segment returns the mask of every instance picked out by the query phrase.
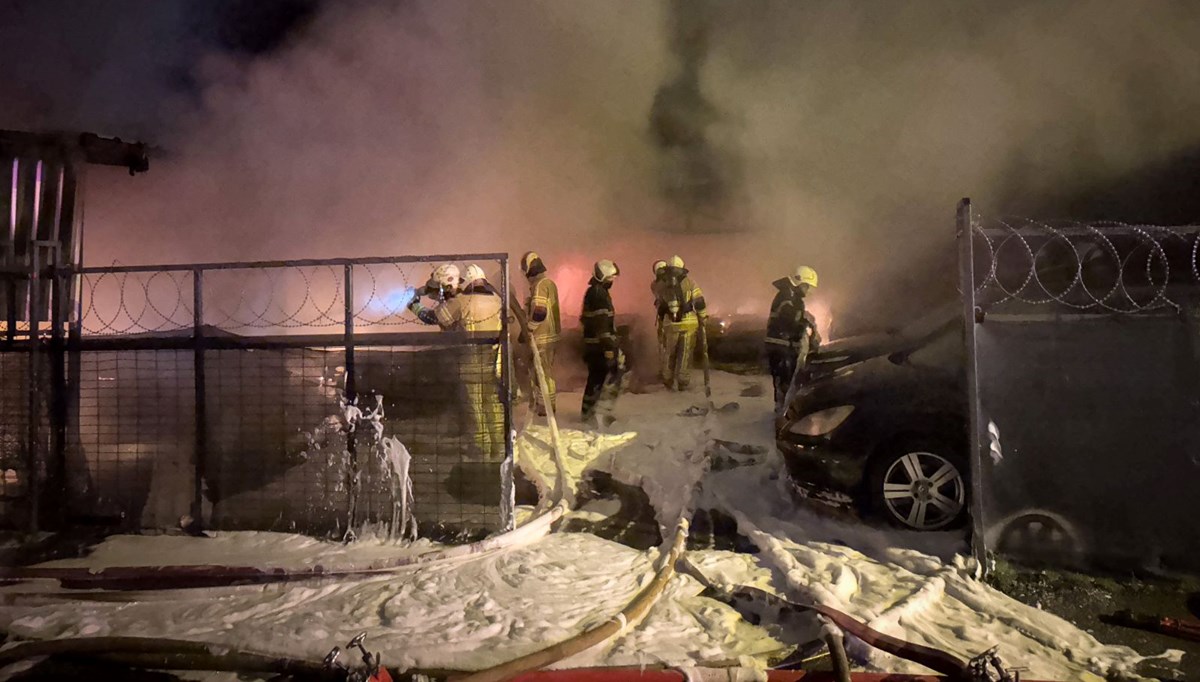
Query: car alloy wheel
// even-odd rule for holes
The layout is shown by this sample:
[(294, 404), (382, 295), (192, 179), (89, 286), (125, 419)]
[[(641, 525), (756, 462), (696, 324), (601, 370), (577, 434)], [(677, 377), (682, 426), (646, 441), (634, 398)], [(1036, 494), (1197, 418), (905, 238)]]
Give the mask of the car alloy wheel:
[(906, 453), (893, 460), (883, 476), (882, 491), (884, 506), (896, 521), (912, 529), (925, 531), (939, 529), (951, 524), (958, 518), (965, 504), (966, 492), (965, 480), (958, 466), (943, 456), (928, 452), (918, 451)]

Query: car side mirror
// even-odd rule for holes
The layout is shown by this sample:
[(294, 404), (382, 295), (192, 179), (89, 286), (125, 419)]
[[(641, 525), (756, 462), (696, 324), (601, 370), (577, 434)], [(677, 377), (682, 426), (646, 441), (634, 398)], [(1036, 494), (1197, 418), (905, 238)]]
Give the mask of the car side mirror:
[(900, 351), (890, 354), (888, 357), (889, 361), (896, 365), (902, 365), (906, 363), (909, 357), (907, 352)]

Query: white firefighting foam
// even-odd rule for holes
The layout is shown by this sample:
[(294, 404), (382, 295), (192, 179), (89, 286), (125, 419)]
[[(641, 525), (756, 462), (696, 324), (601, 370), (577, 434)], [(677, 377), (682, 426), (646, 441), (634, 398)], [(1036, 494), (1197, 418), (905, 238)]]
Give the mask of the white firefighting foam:
[[(736, 401), (740, 408), (695, 418), (678, 414), (703, 401), (700, 393), (625, 395), (618, 403), (616, 428), (609, 435), (582, 431), (574, 418), (580, 395), (561, 394), (559, 404), (573, 486), (590, 470), (606, 471), (622, 482), (643, 486), (662, 524), (671, 523), (693, 496), (690, 487), (708, 467), (695, 452), (711, 438), (741, 444), (738, 466), (705, 474), (699, 502), (726, 511), (761, 552), (757, 555), (692, 550), (687, 556), (709, 582), (724, 586), (753, 585), (798, 601), (814, 600), (841, 608), (887, 633), (954, 652), (964, 658), (998, 644), (1007, 664), (1026, 667), (1030, 677), (1071, 680), (1129, 671), (1142, 658), (1130, 648), (1104, 645), (1064, 620), (1019, 603), (975, 580), (961, 557), (962, 538), (952, 533), (903, 533), (838, 522), (795, 509), (781, 490), (771, 446), (771, 405), (764, 379), (713, 373), (716, 405)], [(108, 634), (183, 638), (317, 659), (362, 630), (388, 663), (405, 667), (475, 669), (505, 661), (567, 637), (618, 612), (649, 577), (654, 556), (586, 534), (559, 533), (527, 546), (406, 569), (368, 580), (163, 592), (164, 598), (123, 603), (10, 596), (0, 611), (0, 627), (18, 637), (53, 638)], [(734, 610), (703, 596), (697, 580), (679, 574), (644, 622), (611, 642), (563, 662), (560, 666), (666, 664), (688, 666), (739, 660), (759, 664), (786, 647), (760, 626), (747, 624)], [(379, 540), (359, 541), (348, 547), (280, 533), (218, 533), (214, 539), (116, 536), (98, 546), (89, 557), (54, 564), (92, 567), (191, 563), (288, 566), (353, 565), (429, 549), (426, 540), (414, 546)], [(533, 428), (518, 440), (518, 465), (536, 482), (553, 481), (547, 440)], [(900, 671), (920, 668), (851, 641), (849, 648), (859, 667)], [(6, 593), (31, 592), (31, 585), (3, 587)], [(606, 505), (589, 505), (585, 514), (604, 514)], [(729, 455), (728, 445), (709, 449), (718, 456)], [(741, 396), (748, 386), (764, 397)]]

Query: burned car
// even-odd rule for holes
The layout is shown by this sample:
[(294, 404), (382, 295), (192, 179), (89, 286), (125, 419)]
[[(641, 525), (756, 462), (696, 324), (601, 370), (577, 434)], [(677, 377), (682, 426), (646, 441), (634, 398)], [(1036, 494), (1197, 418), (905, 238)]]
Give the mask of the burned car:
[(898, 526), (916, 530), (939, 530), (959, 524), (966, 516), (969, 471), (963, 328), (959, 310), (948, 305), (903, 329), (884, 334), (856, 337), (829, 343), (812, 356), (777, 424), (777, 443), (793, 483), (803, 496), (826, 504), (880, 517)]

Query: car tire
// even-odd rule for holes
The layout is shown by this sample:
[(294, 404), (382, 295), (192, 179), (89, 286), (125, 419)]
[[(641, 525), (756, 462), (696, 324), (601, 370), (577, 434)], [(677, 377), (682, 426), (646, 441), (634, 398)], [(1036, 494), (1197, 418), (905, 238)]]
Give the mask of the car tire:
[(968, 513), (969, 475), (965, 457), (957, 453), (956, 448), (936, 439), (906, 438), (884, 447), (869, 463), (865, 498), (872, 512), (894, 526), (915, 531), (931, 531), (951, 529), (963, 525)]

